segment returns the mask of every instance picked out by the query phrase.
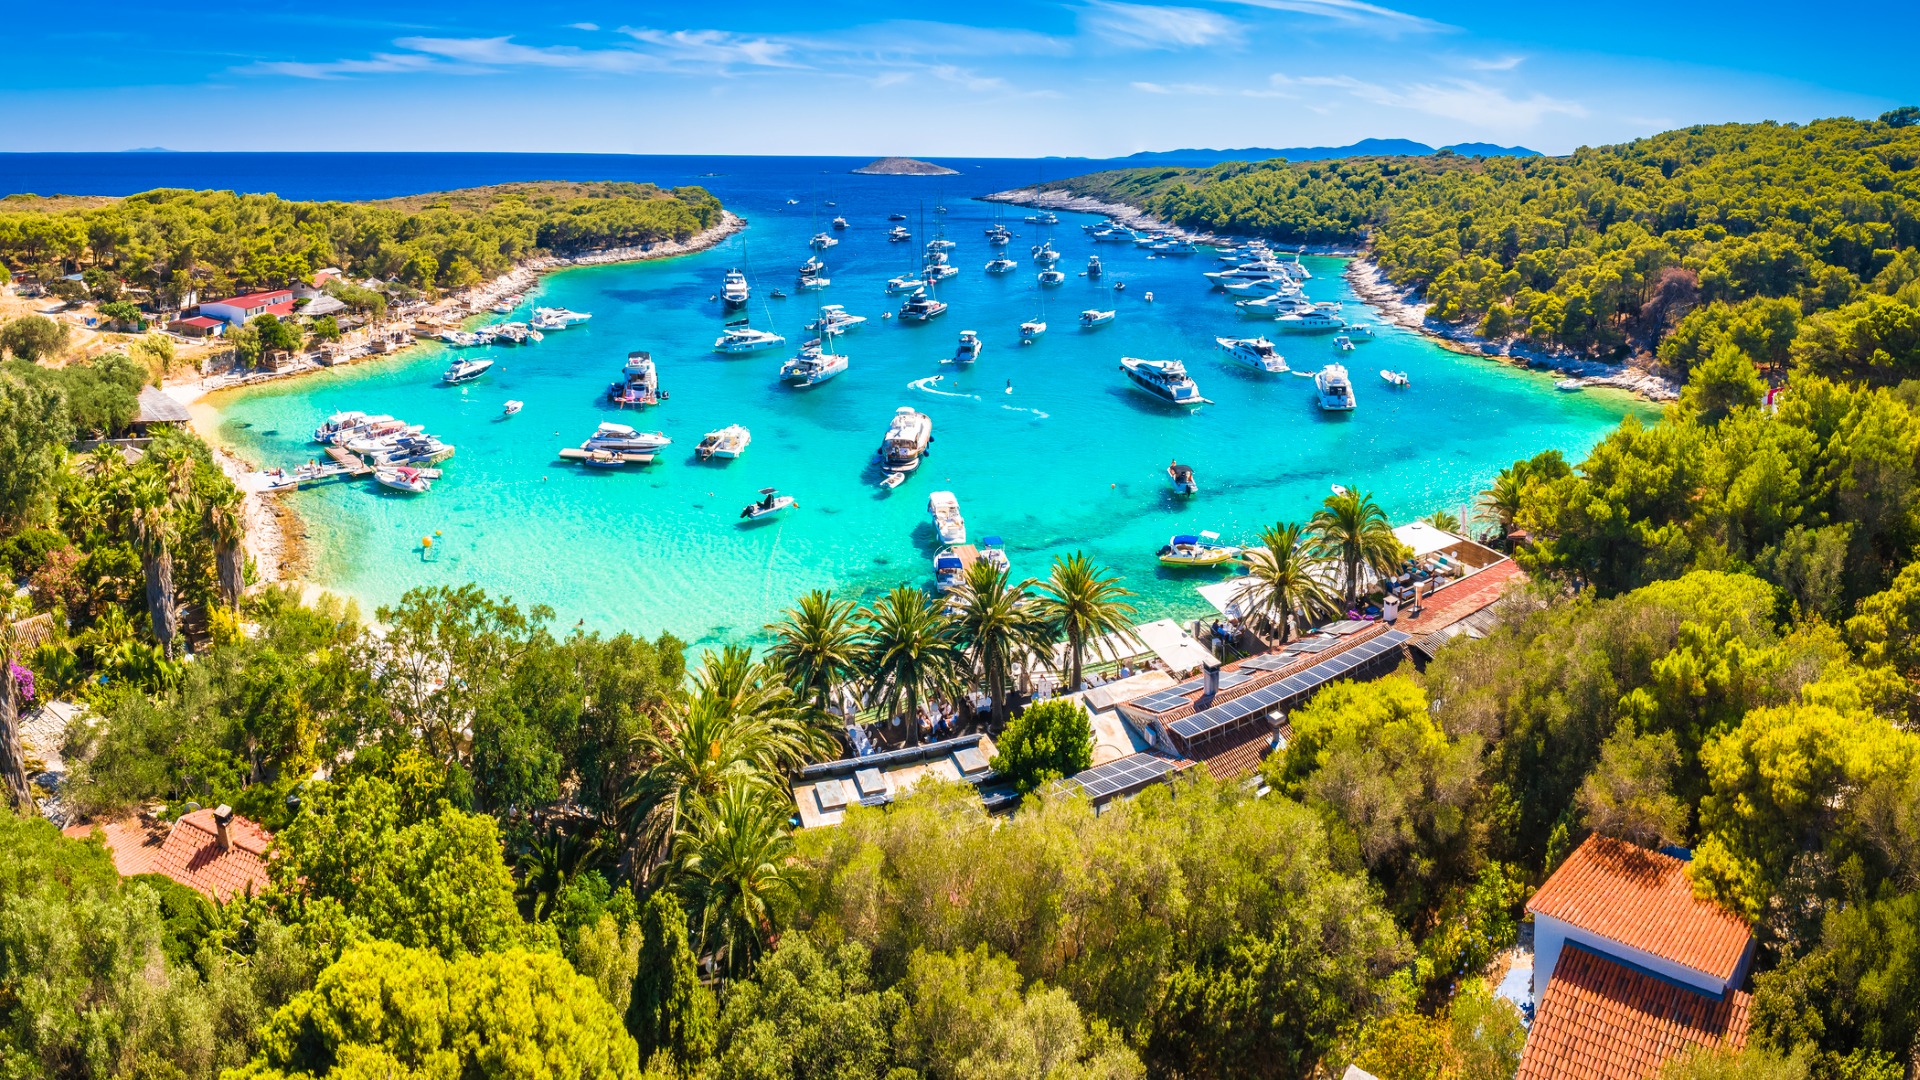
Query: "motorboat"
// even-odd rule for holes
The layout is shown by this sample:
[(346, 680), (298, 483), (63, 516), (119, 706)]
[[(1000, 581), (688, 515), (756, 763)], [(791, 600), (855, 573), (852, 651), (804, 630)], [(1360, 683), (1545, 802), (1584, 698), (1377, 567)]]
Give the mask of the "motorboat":
[(1191, 242), (1183, 239), (1174, 239), (1155, 246), (1153, 250), (1162, 255), (1186, 256), (1197, 254), (1199, 249)]
[(838, 231), (843, 231), (849, 228), (849, 222), (842, 216), (836, 216), (831, 223), (831, 229)]
[(1307, 333), (1321, 333), (1337, 331), (1344, 325), (1341, 319), (1325, 312), (1324, 311), (1295, 312), (1279, 316), (1275, 321), (1276, 328), (1284, 332)]
[(535, 307), (534, 315), (550, 321), (560, 328), (590, 321), (592, 317), (591, 313), (577, 312), (561, 307)]
[(1198, 486), (1193, 470), (1190, 466), (1179, 464), (1176, 459), (1169, 465), (1166, 471), (1175, 494), (1190, 496), (1198, 493)]
[(1284, 264), (1269, 260), (1262, 260), (1240, 264), (1225, 270), (1204, 272), (1203, 276), (1216, 285), (1224, 285), (1232, 281), (1275, 277), (1286, 273), (1282, 268)]
[(799, 506), (798, 502), (790, 496), (780, 495), (775, 488), (764, 488), (759, 490), (762, 498), (748, 505), (741, 510), (740, 519), (748, 521), (756, 521)]
[(785, 346), (786, 340), (783, 336), (770, 332), (743, 326), (726, 329), (714, 344), (714, 351), (734, 355), (752, 353)]
[(821, 276), (807, 276), (799, 279), (797, 286), (798, 290), (803, 292), (812, 291), (820, 291), (831, 285), (831, 279)]
[(479, 336), (471, 332), (455, 329), (442, 330), (436, 335), (437, 339), (447, 344), (457, 347), (469, 347), (479, 344)]
[(1032, 258), (1036, 264), (1045, 267), (1050, 267), (1057, 263), (1061, 256), (1052, 246), (1050, 241), (1032, 247)]
[(1156, 554), (1161, 565), (1176, 568), (1203, 568), (1218, 567), (1242, 556), (1242, 548), (1218, 544), (1219, 535), (1211, 531), (1203, 531), (1198, 534), (1181, 534), (1173, 536)]
[(1580, 380), (1575, 378), (1569, 378), (1556, 381), (1554, 385), (1557, 390), (1564, 392), (1580, 392), (1585, 388), (1585, 384)]
[(530, 321), (529, 325), (531, 329), (538, 331), (553, 331), (566, 329), (570, 324), (561, 319), (543, 314), (536, 313)]
[(771, 290), (769, 295), (773, 299), (786, 299), (789, 295), (777, 286)]
[(1344, 352), (1351, 352), (1354, 348), (1352, 341), (1344, 335), (1340, 335), (1333, 338), (1331, 343), (1336, 350)]
[(649, 352), (635, 351), (630, 353), (623, 368), (621, 380), (611, 384), (608, 391), (608, 401), (621, 406), (649, 406), (657, 404), (660, 400), (657, 370)]
[(911, 232), (903, 226), (895, 226), (890, 231), (888, 236), (889, 242), (904, 242), (911, 239)]
[(1311, 304), (1314, 310), (1329, 314), (1337, 314), (1341, 312), (1343, 308), (1343, 304), (1338, 301), (1318, 301)]
[(927, 322), (945, 313), (948, 306), (921, 289), (917, 291), (907, 299), (900, 309), (898, 315), (903, 322)]
[(1020, 335), (1023, 344), (1028, 344), (1045, 334), (1047, 329), (1047, 322), (1036, 319), (1024, 322), (1020, 326)]
[(524, 402), (519, 400), (509, 400), (504, 404), (503, 416), (512, 416), (517, 414), (523, 410), (524, 406)]
[(822, 349), (818, 343), (809, 343), (797, 354), (786, 361), (779, 372), (782, 381), (800, 388), (810, 387), (829, 380), (849, 369), (849, 362), (846, 357)]
[(1079, 318), (1080, 326), (1084, 329), (1090, 329), (1113, 322), (1117, 314), (1115, 310), (1088, 309), (1081, 312)]
[(857, 328), (867, 322), (867, 317), (848, 313), (842, 304), (830, 304), (822, 307), (818, 318), (805, 326), (808, 331), (826, 337), (836, 336)]
[(1042, 270), (1036, 277), (1040, 286), (1049, 288), (1061, 286), (1066, 280), (1066, 276), (1063, 272), (1053, 269)]
[(996, 275), (1014, 272), (1018, 268), (1018, 264), (1013, 260), (1002, 255), (987, 262), (984, 268), (987, 273)]
[(422, 465), (434, 464), (454, 456), (455, 448), (430, 435), (400, 435), (387, 447), (366, 453), (369, 463), (377, 466)]
[(1211, 403), (1200, 394), (1196, 383), (1188, 375), (1181, 360), (1161, 361), (1122, 357), (1120, 363), (1122, 369), (1133, 384), (1162, 402), (1183, 407), (1195, 407)]
[(990, 536), (984, 538), (980, 543), (978, 554), (979, 561), (989, 564), (1003, 572), (1011, 572), (1010, 559), (1004, 545), (1004, 541), (999, 536)]
[(746, 304), (750, 295), (750, 289), (745, 275), (737, 269), (727, 271), (723, 284), (722, 297), (728, 307), (740, 307)]
[(827, 265), (815, 255), (799, 266), (796, 274), (802, 278), (812, 276), (816, 276), (826, 273)]
[(738, 458), (750, 444), (751, 436), (749, 428), (736, 424), (706, 434), (695, 448), (696, 456), (702, 460), (710, 460), (714, 458), (731, 459)]
[(970, 364), (979, 359), (983, 346), (976, 331), (970, 330), (963, 330), (959, 337), (953, 362), (960, 364)]
[(582, 444), (583, 451), (603, 450), (621, 452), (651, 453), (671, 444), (673, 439), (660, 432), (641, 432), (630, 426), (611, 422), (601, 422), (593, 435)]
[(1052, 212), (1044, 210), (1036, 214), (1026, 216), (1024, 220), (1026, 224), (1051, 225), (1058, 224), (1059, 220), (1058, 216)]
[(456, 385), (475, 380), (484, 375), (496, 362), (490, 359), (481, 358), (477, 359), (458, 359), (442, 375), (443, 384)]
[(1341, 328), (1342, 333), (1354, 344), (1366, 343), (1375, 339), (1375, 335), (1371, 327), (1366, 324), (1348, 324)]
[(1410, 386), (1410, 381), (1405, 372), (1397, 372), (1386, 369), (1382, 369), (1379, 373), (1384, 382), (1395, 388), (1406, 388)]
[(326, 444), (335, 442), (337, 438), (348, 432), (356, 432), (372, 420), (394, 420), (391, 416), (371, 417), (362, 411), (342, 411), (330, 415), (314, 432), (312, 438), (314, 442)]
[(943, 237), (939, 237), (928, 242), (924, 248), (931, 253), (952, 251), (959, 245), (954, 241)]
[(1356, 398), (1345, 367), (1338, 364), (1328, 364), (1315, 376), (1318, 404), (1323, 411), (1352, 411), (1356, 406)]
[(957, 276), (960, 272), (958, 268), (944, 263), (940, 263), (927, 266), (922, 273), (923, 280), (930, 283)]
[(1275, 293), (1297, 292), (1299, 287), (1282, 278), (1269, 277), (1259, 278), (1237, 279), (1220, 286), (1223, 291), (1240, 298), (1255, 298)]
[(503, 315), (511, 313), (514, 309), (514, 303), (504, 301), (490, 306), (488, 310), (494, 313)]
[(374, 470), (374, 478), (381, 486), (408, 494), (421, 494), (430, 490), (431, 482), (418, 469), (406, 466), (381, 467)]
[(1089, 256), (1085, 274), (1090, 279), (1097, 279), (1101, 277), (1103, 273), (1103, 268), (1098, 254)]
[(1215, 339), (1217, 344), (1239, 363), (1256, 371), (1271, 374), (1286, 373), (1289, 369), (1287, 363), (1272, 342), (1263, 337), (1240, 339), (1220, 337)]
[(908, 216), (903, 213), (896, 212), (888, 215), (888, 221), (899, 222), (908, 220)]
[(878, 451), (881, 465), (884, 471), (899, 473), (911, 472), (918, 467), (932, 440), (932, 422), (930, 417), (908, 406), (902, 406), (896, 410)]
[(941, 543), (945, 545), (957, 545), (966, 543), (966, 529), (956, 496), (951, 491), (937, 491), (929, 496), (928, 509)]
[(926, 283), (924, 279), (917, 275), (903, 275), (889, 279), (886, 285), (886, 292), (890, 295), (913, 292), (923, 288)]
[(1235, 301), (1235, 307), (1243, 316), (1269, 319), (1287, 315), (1306, 315), (1314, 313), (1311, 304), (1300, 296), (1283, 292), (1276, 292), (1256, 299)]
[(960, 586), (965, 579), (968, 563), (959, 550), (959, 545), (942, 547), (935, 555), (933, 562), (936, 590), (942, 593), (951, 592)]
[(809, 242), (810, 246), (816, 250), (823, 250), (838, 244), (839, 240), (825, 231), (814, 235)]

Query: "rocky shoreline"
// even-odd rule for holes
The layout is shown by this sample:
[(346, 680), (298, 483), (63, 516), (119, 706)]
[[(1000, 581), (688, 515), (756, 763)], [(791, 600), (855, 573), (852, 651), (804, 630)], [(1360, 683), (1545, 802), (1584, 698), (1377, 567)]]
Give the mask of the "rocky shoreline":
[[(1357, 295), (1379, 311), (1382, 320), (1424, 333), (1445, 349), (1527, 367), (1549, 370), (1587, 386), (1626, 390), (1654, 403), (1677, 401), (1680, 388), (1668, 379), (1630, 364), (1610, 364), (1562, 350), (1549, 349), (1510, 339), (1496, 342), (1482, 337), (1470, 330), (1428, 316), (1428, 306), (1416, 291), (1396, 288), (1364, 249), (1343, 245), (1300, 245), (1303, 253), (1350, 258), (1345, 275)], [(1240, 243), (1245, 237), (1181, 229), (1147, 214), (1136, 207), (1063, 192), (1025, 188), (989, 194), (983, 200), (1019, 206), (1099, 214), (1135, 230), (1175, 233), (1200, 243)]]

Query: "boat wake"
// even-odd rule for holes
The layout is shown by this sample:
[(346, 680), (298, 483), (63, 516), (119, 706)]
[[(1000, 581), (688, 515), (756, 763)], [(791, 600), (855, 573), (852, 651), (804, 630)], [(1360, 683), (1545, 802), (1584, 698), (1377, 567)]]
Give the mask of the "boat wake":
[(943, 376), (934, 376), (907, 383), (909, 388), (936, 395), (976, 400), (980, 400), (979, 395), (938, 389), (935, 385)]
[(1050, 418), (1050, 414), (1041, 410), (1008, 405), (1002, 405), (1001, 408), (1008, 411), (1023, 412), (1032, 414), (1034, 419), (1038, 420), (1042, 420)]

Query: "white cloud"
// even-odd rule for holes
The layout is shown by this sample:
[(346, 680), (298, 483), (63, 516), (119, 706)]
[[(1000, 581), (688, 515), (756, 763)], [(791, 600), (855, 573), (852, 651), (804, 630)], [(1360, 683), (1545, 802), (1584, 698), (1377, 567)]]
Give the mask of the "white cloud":
[(1533, 128), (1550, 115), (1585, 117), (1589, 113), (1583, 104), (1534, 92), (1521, 98), (1474, 80), (1451, 79), (1391, 87), (1346, 76), (1289, 76), (1278, 73), (1270, 78), (1274, 86), (1321, 87), (1342, 90), (1358, 100), (1381, 106), (1405, 109), (1490, 129), (1518, 131)]
[(1200, 9), (1124, 3), (1117, 0), (1091, 0), (1080, 12), (1080, 24), (1088, 31), (1112, 44), (1134, 49), (1173, 49), (1203, 47), (1227, 40), (1243, 29), (1238, 22), (1215, 12)]
[(1504, 57), (1492, 58), (1468, 58), (1463, 61), (1464, 65), (1474, 70), (1485, 71), (1512, 71), (1524, 63), (1525, 57), (1518, 55), (1509, 55)]
[(597, 24), (590, 22), (575, 22), (577, 23), (568, 24), (568, 28), (588, 32), (597, 32), (600, 28)]
[(1227, 0), (1233, 3), (1270, 10), (1312, 16), (1351, 25), (1366, 25), (1390, 30), (1428, 32), (1454, 29), (1446, 24), (1362, 0)]
[(1220, 96), (1226, 93), (1223, 88), (1201, 84), (1184, 83), (1166, 84), (1144, 81), (1136, 81), (1130, 84), (1135, 89), (1151, 94), (1164, 95)]
[(530, 46), (514, 42), (510, 36), (487, 38), (456, 38), (406, 37), (395, 40), (397, 46), (414, 52), (489, 68), (534, 67), (614, 73), (648, 70), (659, 66), (643, 53), (629, 49), (584, 49), (568, 46)]
[(700, 65), (737, 65), (753, 67), (803, 67), (792, 59), (792, 44), (765, 37), (747, 36), (719, 30), (692, 30), (664, 31), (645, 28), (621, 27), (620, 32), (651, 48), (655, 55), (670, 62)]
[(355, 75), (407, 73), (432, 69), (450, 73), (478, 73), (480, 69), (470, 68), (453, 71), (433, 57), (416, 53), (402, 54), (379, 53), (367, 59), (350, 59), (326, 62), (258, 62), (240, 70), (247, 73), (285, 76), (297, 78), (324, 80), (340, 79)]

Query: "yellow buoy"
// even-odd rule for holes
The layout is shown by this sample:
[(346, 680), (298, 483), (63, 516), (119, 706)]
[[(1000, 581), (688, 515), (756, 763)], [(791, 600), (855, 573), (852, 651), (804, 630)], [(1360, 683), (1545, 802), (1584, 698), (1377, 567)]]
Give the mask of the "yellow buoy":
[(422, 537), (421, 544), (423, 548), (431, 548), (433, 541), (431, 537)]

